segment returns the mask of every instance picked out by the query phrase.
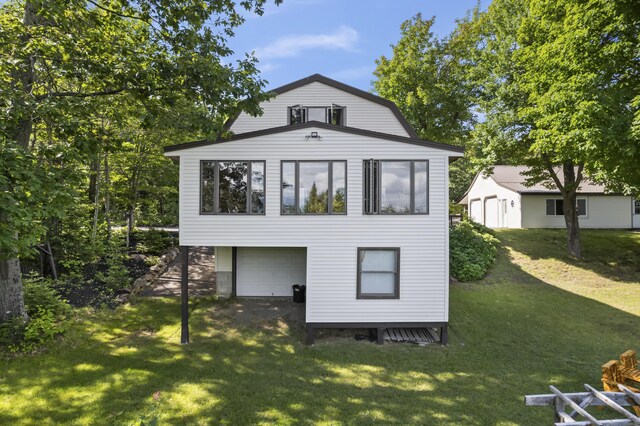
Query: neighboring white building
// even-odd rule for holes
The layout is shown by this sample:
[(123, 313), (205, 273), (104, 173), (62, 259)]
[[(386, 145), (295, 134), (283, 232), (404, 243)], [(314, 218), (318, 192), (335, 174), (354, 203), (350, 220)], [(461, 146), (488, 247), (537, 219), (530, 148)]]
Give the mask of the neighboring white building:
[[(541, 184), (529, 187), (524, 185), (525, 177), (521, 173), (528, 169), (523, 166), (494, 166), (494, 170), (490, 177), (478, 172), (467, 192), (459, 204), (466, 205), (471, 219), (492, 228), (564, 228), (565, 224), (562, 207), (562, 197), (557, 189), (550, 189)], [(614, 228), (623, 229), (640, 228), (640, 202), (632, 197), (614, 194), (606, 194), (604, 186), (584, 181), (580, 186), (577, 198), (580, 228)]]
[(420, 140), (392, 102), (319, 75), (314, 75), (274, 90), (276, 98), (262, 104), (264, 113), (260, 118), (241, 114), (230, 125), (233, 136), (225, 140), (196, 142), (168, 147), (165, 155), (180, 158), (180, 245), (185, 246), (215, 246), (218, 293), (222, 296), (291, 296), (293, 284), (306, 285), (306, 318), (309, 342), (313, 342), (313, 329), (329, 327), (354, 327), (377, 328), (379, 333), (386, 327), (437, 327), (441, 329), (441, 339), (445, 344), (449, 313), (448, 214), (448, 163), (462, 154), (462, 148)]

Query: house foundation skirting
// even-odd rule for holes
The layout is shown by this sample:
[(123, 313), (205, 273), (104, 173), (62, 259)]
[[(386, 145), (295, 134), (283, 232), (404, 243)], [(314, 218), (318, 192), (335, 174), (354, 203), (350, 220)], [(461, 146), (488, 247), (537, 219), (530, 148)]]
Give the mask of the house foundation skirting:
[(399, 323), (395, 322), (381, 323), (306, 323), (307, 333), (306, 343), (313, 346), (315, 339), (315, 330), (326, 328), (361, 328), (376, 329), (377, 333), (377, 344), (384, 344), (384, 330), (388, 328), (439, 328), (440, 331), (439, 336), (441, 345), (447, 345), (448, 341), (448, 322), (415, 322)]

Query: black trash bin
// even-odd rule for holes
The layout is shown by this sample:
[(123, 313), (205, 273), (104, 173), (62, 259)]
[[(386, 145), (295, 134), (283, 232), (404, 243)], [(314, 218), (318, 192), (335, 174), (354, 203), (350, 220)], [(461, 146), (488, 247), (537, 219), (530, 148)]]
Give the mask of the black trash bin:
[(306, 287), (305, 285), (299, 285), (297, 284), (292, 286), (293, 292), (293, 301), (296, 303), (305, 303), (305, 299)]

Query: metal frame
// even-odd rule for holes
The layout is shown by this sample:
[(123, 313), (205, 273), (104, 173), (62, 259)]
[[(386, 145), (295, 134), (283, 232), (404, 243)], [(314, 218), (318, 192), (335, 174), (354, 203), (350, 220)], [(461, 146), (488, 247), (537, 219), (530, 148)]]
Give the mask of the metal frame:
[[(362, 211), (364, 215), (430, 215), (430, 160), (426, 159), (415, 159), (411, 160), (405, 159), (371, 159), (367, 160), (363, 160), (363, 209)], [(400, 212), (381, 212), (381, 205), (382, 177), (382, 162), (410, 162), (410, 208), (408, 213)], [(427, 177), (426, 188), (427, 193), (426, 198), (427, 203), (426, 212), (415, 212), (415, 163), (422, 163), (426, 163), (426, 173)], [(370, 185), (373, 181), (374, 185)], [(367, 204), (369, 208), (367, 212)]]
[[(296, 105), (287, 107), (287, 124), (292, 126), (291, 119), (291, 111), (294, 109), (301, 109), (303, 112), (303, 121), (300, 123), (293, 123), (296, 124), (301, 124), (315, 121), (317, 120), (309, 120), (308, 108), (314, 108), (318, 109), (322, 108), (325, 109), (325, 119), (324, 124), (330, 124), (336, 126), (346, 126), (346, 113), (347, 107), (336, 104), (332, 104), (331, 106), (319, 105), (301, 105)], [(329, 111), (334, 109), (341, 109), (343, 113), (341, 122), (337, 124), (330, 123)], [(336, 108), (333, 108), (333, 105), (336, 105)]]
[[(200, 178), (199, 201), (199, 215), (242, 216), (247, 215), (264, 216), (266, 213), (267, 191), (266, 160), (200, 160)], [(219, 163), (247, 163), (247, 197), (246, 203), (247, 213), (222, 213), (218, 212), (219, 206)], [(252, 163), (263, 163), (263, 181), (264, 203), (263, 213), (253, 213), (252, 211)], [(213, 212), (202, 212), (202, 203), (204, 182), (203, 175), (203, 164), (212, 162), (214, 166), (213, 210)]]
[(352, 328), (368, 328), (377, 330), (377, 344), (384, 344), (384, 330), (387, 328), (440, 328), (440, 344), (444, 346), (448, 345), (448, 322), (385, 322), (381, 323), (375, 322), (365, 322), (363, 323), (306, 323), (307, 334), (306, 339), (306, 344), (313, 345), (315, 341), (315, 330), (325, 328), (337, 328), (341, 329)]
[(189, 331), (189, 324), (188, 320), (189, 316), (188, 307), (188, 302), (189, 298), (188, 293), (188, 278), (189, 256), (189, 246), (180, 246), (181, 260), (181, 337), (181, 344), (187, 344), (190, 342)]
[[(347, 160), (280, 160), (280, 214), (283, 216), (321, 216), (334, 215), (343, 216), (347, 215), (348, 203), (348, 164)], [(328, 192), (329, 196), (328, 201), (328, 213), (305, 213), (300, 211), (299, 201), (299, 182), (300, 178), (299, 167), (300, 163), (328, 163)], [(333, 163), (344, 163), (345, 167), (345, 212), (333, 213)], [(292, 163), (295, 167), (295, 175), (294, 208), (295, 212), (292, 213), (284, 212), (283, 199), (284, 185), (283, 187), (284, 163)]]
[[(387, 299), (400, 299), (400, 247), (358, 247), (357, 252), (357, 276), (356, 299), (372, 300)], [(395, 251), (396, 267), (394, 285), (394, 294), (361, 293), (361, 273), (363, 272), (361, 268), (361, 251)], [(370, 272), (381, 272), (388, 273), (388, 271), (367, 271)]]

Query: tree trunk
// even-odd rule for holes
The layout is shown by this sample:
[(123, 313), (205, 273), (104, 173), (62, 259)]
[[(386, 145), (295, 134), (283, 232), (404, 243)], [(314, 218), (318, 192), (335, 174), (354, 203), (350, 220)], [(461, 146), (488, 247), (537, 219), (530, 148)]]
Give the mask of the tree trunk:
[(111, 236), (112, 228), (111, 220), (110, 215), (110, 174), (108, 158), (108, 150), (105, 150), (104, 157), (104, 172), (105, 186), (104, 190), (105, 196), (104, 204), (105, 212), (105, 218), (107, 225), (107, 232), (109, 237)]
[(18, 317), (27, 318), (22, 291), (20, 264), (16, 257), (11, 259), (4, 259), (0, 260), (0, 322)]
[[(27, 318), (24, 302), (19, 259), (15, 253), (6, 253), (0, 252), (0, 321), (4, 321), (12, 318), (19, 317)], [(27, 105), (27, 98), (31, 96), (34, 79), (34, 57), (28, 56), (24, 58), (24, 66), (22, 71), (12, 75), (12, 83), (19, 87), (24, 96), (14, 100), (18, 109), (22, 109), (22, 113), (13, 130), (13, 139), (17, 145), (26, 150), (29, 150), (29, 142), (33, 128), (32, 117)], [(28, 27), (36, 25), (37, 13), (36, 7), (32, 2), (27, 0), (24, 7), (23, 26)], [(0, 215), (0, 225), (5, 226), (12, 226), (8, 223), (8, 218), (4, 215)], [(31, 36), (26, 31), (21, 41), (26, 46)]]
[(99, 211), (100, 205), (99, 198), (100, 194), (99, 193), (100, 189), (99, 188), (100, 173), (101, 171), (100, 162), (98, 159), (97, 164), (97, 169), (95, 173), (94, 203), (94, 212), (92, 232), (92, 245), (95, 245), (96, 240), (97, 236), (97, 231), (99, 215)]
[(582, 166), (578, 167), (577, 176), (573, 161), (566, 161), (563, 166), (564, 184), (561, 192), (563, 196), (563, 210), (567, 232), (568, 250), (571, 255), (579, 259), (582, 257), (581, 250), (581, 239), (579, 227), (579, 221), (577, 209), (577, 192), (582, 176)]
[(576, 201), (577, 195), (575, 190), (571, 191), (566, 191), (563, 195), (563, 210), (567, 232), (568, 248), (569, 253), (578, 259), (582, 257), (581, 252), (581, 238), (580, 234), (578, 214), (576, 206), (577, 205)]

